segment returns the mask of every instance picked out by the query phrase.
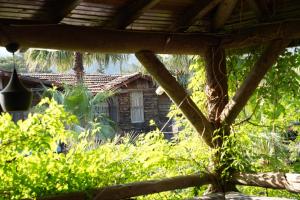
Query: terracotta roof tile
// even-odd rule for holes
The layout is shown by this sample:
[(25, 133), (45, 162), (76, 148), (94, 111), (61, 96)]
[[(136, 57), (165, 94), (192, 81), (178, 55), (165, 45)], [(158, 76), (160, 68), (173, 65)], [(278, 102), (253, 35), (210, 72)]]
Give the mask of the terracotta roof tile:
[[(94, 74), (85, 74), (84, 77), (84, 83), (87, 87), (92, 93), (96, 93), (107, 90), (115, 90), (121, 87), (138, 78), (142, 77), (148, 79), (150, 78), (139, 73), (132, 73), (134, 74), (122, 75), (116, 75)], [(57, 74), (49, 73), (24, 73), (20, 75), (25, 78), (25, 77), (30, 78), (35, 78), (44, 81), (49, 81), (56, 85), (61, 85), (63, 84), (72, 85), (76, 84), (76, 76), (73, 74), (69, 74), (55, 73)]]

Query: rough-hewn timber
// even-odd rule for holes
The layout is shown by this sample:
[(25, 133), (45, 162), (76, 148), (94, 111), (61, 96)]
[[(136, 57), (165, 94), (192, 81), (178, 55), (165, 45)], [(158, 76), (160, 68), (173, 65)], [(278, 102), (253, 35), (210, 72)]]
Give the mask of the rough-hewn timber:
[[(39, 198), (42, 200), (83, 200), (88, 198), (86, 197), (95, 197), (92, 199), (111, 200), (124, 199), (126, 198), (155, 193), (172, 190), (204, 185), (215, 182), (214, 176), (210, 174), (203, 173), (194, 175), (182, 176), (158, 180), (145, 181), (113, 186), (110, 186), (89, 191), (86, 193), (82, 192), (78, 192), (70, 193), (63, 195), (44, 198)], [(235, 174), (233, 177), (232, 182), (239, 185), (246, 185), (277, 189), (286, 189), (291, 192), (300, 193), (300, 174), (282, 173), (262, 173), (252, 174), (243, 173), (239, 174)]]
[(229, 192), (225, 193), (215, 193), (206, 195), (202, 197), (198, 197), (190, 199), (186, 199), (189, 200), (293, 200), (291, 199), (286, 198), (270, 197), (264, 197), (250, 196), (246, 195), (236, 192)]
[(271, 67), (276, 61), (278, 57), (284, 50), (290, 42), (289, 40), (277, 40), (269, 43), (261, 56), (257, 61), (253, 67), (245, 80), (239, 88), (233, 98), (229, 102), (224, 109), (221, 116), (222, 123), (228, 125), (232, 124), (240, 112), (242, 110), (264, 76)]
[(258, 45), (265, 44), (275, 39), (280, 39), (291, 40), (300, 38), (300, 20), (295, 20), (293, 21), (285, 21), (277, 23), (270, 23), (262, 24), (254, 28), (244, 29), (239, 30), (238, 32), (234, 32), (231, 34), (223, 37), (221, 45), (226, 49), (230, 49), (243, 48)]
[(175, 31), (182, 32), (188, 29), (195, 21), (200, 19), (209, 14), (222, 0), (200, 0), (202, 1), (197, 1), (193, 6), (188, 8), (183, 16), (182, 16), (173, 23), (169, 29), (172, 31)]
[(217, 11), (213, 19), (213, 23), (212, 26), (213, 30), (217, 30), (223, 28), (227, 20), (231, 15), (236, 5), (239, 0), (224, 0), (219, 6)]
[(84, 27), (64, 25), (33, 25), (31, 26), (0, 26), (0, 46), (4, 46), (12, 41), (17, 42), (23, 47), (29, 47), (55, 49), (89, 52), (116, 53), (133, 53), (144, 49), (148, 49), (157, 53), (182, 54), (197, 54), (202, 53), (207, 46), (218, 42), (215, 37), (198, 34), (185, 34), (181, 33), (175, 34), (150, 33), (146, 33), (127, 31), (103, 30), (104, 29), (93, 27)]
[(226, 63), (226, 59), (225, 50), (222, 48), (217, 46), (215, 47), (208, 48), (204, 55), (205, 64), (206, 68), (206, 93), (208, 101), (208, 115), (209, 121), (213, 123), (217, 127), (215, 128), (220, 128), (220, 115), (224, 108), (228, 102), (228, 89)]
[(152, 76), (156, 80), (169, 96), (177, 105), (189, 121), (195, 128), (200, 135), (209, 146), (213, 148), (212, 139), (212, 130), (213, 130), (211, 125), (204, 115), (193, 101), (186, 92), (184, 88), (181, 86), (160, 61), (153, 52), (149, 51), (141, 51), (136, 53), (136, 56), (138, 59)]
[[(272, 16), (271, 10), (269, 8), (266, 1), (264, 0), (247, 0), (247, 1), (253, 10), (256, 14), (258, 21), (269, 21)], [(271, 1), (269, 1), (269, 3), (274, 3)], [(270, 7), (272, 7), (271, 5)]]
[(177, 189), (181, 189), (195, 186), (199, 186), (207, 184), (211, 182), (212, 177), (206, 173), (199, 175), (201, 174), (186, 176), (181, 176), (159, 180), (155, 180), (139, 182), (113, 186), (110, 186), (92, 191), (90, 191), (86, 194), (82, 192), (76, 192), (63, 195), (59, 196), (55, 196), (46, 198), (42, 198), (41, 200), (69, 200), (73, 199), (78, 200), (83, 200), (88, 198), (86, 197), (94, 197), (91, 199), (98, 200), (113, 200), (126, 199), (126, 198), (155, 193)]
[(283, 189), (296, 193), (300, 193), (300, 174), (284, 173), (273, 173), (269, 172), (271, 173), (265, 173), (247, 174), (243, 173), (239, 174), (236, 174), (233, 179), (233, 182), (240, 185), (256, 186), (260, 187), (278, 189)]
[(106, 29), (107, 28), (120, 29), (124, 29), (136, 19), (138, 18), (140, 14), (142, 14), (145, 10), (149, 9), (159, 2), (161, 0), (131, 0), (130, 2), (120, 8), (116, 15), (109, 21), (105, 24)]
[(65, 50), (89, 52), (116, 53), (133, 53), (144, 49), (148, 49), (156, 53), (181, 54), (202, 54), (207, 48), (207, 46), (217, 46), (222, 38), (221, 47), (228, 49), (234, 49), (263, 44), (275, 39), (300, 39), (300, 20), (293, 21), (271, 24), (267, 24), (260, 26), (255, 29), (240, 30), (239, 32), (220, 36), (206, 35), (202, 33), (173, 33), (149, 32), (120, 31), (114, 30), (106, 30), (96, 27), (91, 27), (63, 25), (35, 25), (13, 26), (0, 26), (0, 46), (4, 46), (11, 41), (16, 41), (24, 48), (34, 47), (39, 48), (60, 49)]

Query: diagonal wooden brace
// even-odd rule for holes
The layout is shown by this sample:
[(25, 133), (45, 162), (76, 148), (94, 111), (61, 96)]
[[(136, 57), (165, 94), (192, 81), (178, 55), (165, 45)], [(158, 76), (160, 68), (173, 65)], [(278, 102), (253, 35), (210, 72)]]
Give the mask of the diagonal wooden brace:
[(251, 70), (248, 76), (240, 87), (237, 91), (233, 98), (229, 102), (224, 109), (221, 114), (221, 118), (222, 124), (227, 125), (231, 125), (234, 121), (240, 112), (244, 107), (251, 96), (267, 72), (276, 61), (279, 56), (285, 49), (289, 44), (291, 40), (276, 40), (270, 42), (259, 59), (257, 61)]
[(193, 101), (186, 92), (185, 90), (176, 80), (165, 67), (163, 63), (159, 60), (153, 52), (147, 50), (143, 50), (138, 52), (135, 54), (138, 59), (144, 66), (147, 70), (160, 85), (181, 110), (185, 116), (194, 127), (204, 140), (210, 147), (214, 146), (212, 142), (213, 130), (212, 126), (204, 115)]

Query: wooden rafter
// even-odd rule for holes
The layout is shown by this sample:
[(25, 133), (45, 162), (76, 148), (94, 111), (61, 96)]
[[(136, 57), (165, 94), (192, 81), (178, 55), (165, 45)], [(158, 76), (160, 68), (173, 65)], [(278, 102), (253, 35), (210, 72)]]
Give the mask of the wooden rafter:
[(290, 40), (277, 40), (269, 43), (265, 50), (261, 56), (257, 61), (253, 67), (245, 80), (237, 91), (231, 101), (227, 104), (222, 113), (221, 116), (222, 123), (226, 125), (231, 125), (234, 121), (240, 112), (242, 110), (253, 93), (258, 86), (259, 83), (267, 72), (276, 61), (280, 54), (283, 52), (290, 42)]
[(48, 18), (47, 23), (51, 23), (56, 24), (61, 22), (72, 10), (76, 8), (76, 6), (80, 4), (81, 0), (56, 0), (52, 1), (46, 1), (45, 5), (43, 7), (47, 10), (48, 16)]
[(241, 30), (237, 32), (234, 32), (229, 35), (223, 37), (221, 44), (225, 49), (230, 49), (243, 48), (251, 46), (259, 45), (264, 44), (275, 39), (288, 39), (292, 40), (300, 38), (300, 20), (290, 21), (282, 22), (271, 24), (268, 23), (264, 25), (258, 26), (254, 28)]
[(180, 17), (174, 24), (173, 23), (169, 29), (172, 31), (182, 32), (188, 29), (195, 21), (200, 19), (209, 14), (222, 0), (200, 0), (202, 1), (197, 1), (194, 5), (187, 9), (184, 15), (180, 16)]
[(248, 0), (249, 5), (250, 5), (256, 14), (258, 21), (268, 21), (272, 16), (271, 10), (270, 10), (268, 5), (266, 1), (264, 0)]
[(207, 144), (211, 147), (213, 147), (212, 139), (213, 135), (213, 130), (212, 126), (204, 115), (193, 101), (186, 92), (185, 90), (176, 80), (165, 67), (163, 63), (157, 58), (153, 52), (149, 51), (140, 51), (135, 54), (138, 59), (143, 65), (147, 70), (160, 85), (179, 108), (185, 116), (194, 127)]
[(214, 14), (212, 28), (213, 30), (217, 30), (222, 29), (226, 22), (230, 17), (235, 7), (239, 0), (224, 0), (218, 7), (218, 8), (215, 15)]
[(107, 28), (120, 29), (124, 29), (142, 14), (145, 10), (149, 9), (158, 3), (161, 0), (131, 0), (131, 1), (119, 9), (119, 10), (113, 18), (104, 25)]
[(18, 42), (21, 47), (43, 48), (91, 52), (116, 53), (133, 53), (144, 49), (148, 49), (157, 53), (182, 54), (200, 54), (209, 45), (215, 44), (217, 41), (214, 37), (201, 34), (179, 34), (155, 33), (151, 32), (147, 33), (127, 31), (106, 30), (96, 27), (84, 27), (65, 25), (33, 25), (31, 26), (0, 26), (0, 46), (4, 46), (8, 43), (12, 41)]

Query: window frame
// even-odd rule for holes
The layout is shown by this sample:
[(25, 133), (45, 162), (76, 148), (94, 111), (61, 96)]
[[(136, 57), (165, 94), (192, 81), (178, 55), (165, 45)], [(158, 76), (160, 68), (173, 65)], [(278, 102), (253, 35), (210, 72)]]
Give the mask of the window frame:
[[(130, 113), (131, 123), (143, 123), (145, 122), (144, 111), (144, 98), (143, 91), (139, 90), (138, 91), (134, 91), (130, 92)], [(133, 102), (133, 98), (137, 98), (135, 102), (138, 102), (138, 104), (137, 106), (133, 106), (134, 100)], [(140, 112), (139, 117), (134, 117), (134, 112), (138, 112), (138, 111)], [(140, 115), (141, 113), (141, 117)]]

